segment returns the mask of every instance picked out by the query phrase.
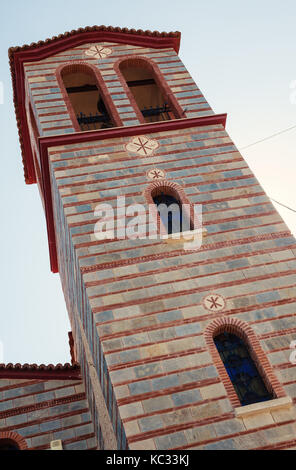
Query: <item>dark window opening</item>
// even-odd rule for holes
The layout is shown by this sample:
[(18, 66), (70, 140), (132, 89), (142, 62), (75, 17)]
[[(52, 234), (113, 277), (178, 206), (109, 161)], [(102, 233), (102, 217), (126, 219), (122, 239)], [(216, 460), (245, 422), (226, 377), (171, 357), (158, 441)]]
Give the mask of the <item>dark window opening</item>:
[(152, 70), (147, 67), (143, 67), (140, 65), (130, 64), (123, 62), (120, 67), (120, 69), (133, 96), (146, 122), (155, 122), (176, 119), (176, 117), (168, 100), (156, 81)]
[(269, 400), (274, 398), (272, 394), (268, 391), (264, 382), (243, 340), (233, 334), (224, 331), (213, 339), (224, 365), (242, 406)]
[(166, 194), (162, 193), (152, 197), (154, 203), (156, 204), (160, 218), (167, 231), (168, 234), (177, 233), (192, 230), (191, 222), (183, 211), (181, 202), (173, 196)]
[(81, 131), (85, 131), (99, 129), (114, 127), (113, 123), (97, 85), (96, 78), (92, 70), (86, 70), (82, 70), (72, 71), (62, 70), (62, 78), (69, 98)]
[(0, 451), (8, 450), (9, 451), (16, 451), (20, 450), (19, 447), (16, 442), (11, 439), (0, 439)]

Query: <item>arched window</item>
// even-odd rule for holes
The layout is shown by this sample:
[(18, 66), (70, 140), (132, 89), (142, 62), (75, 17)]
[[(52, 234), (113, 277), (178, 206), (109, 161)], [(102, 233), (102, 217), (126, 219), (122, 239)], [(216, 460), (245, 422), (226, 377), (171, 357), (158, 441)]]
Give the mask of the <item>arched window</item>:
[(73, 110), (76, 121), (77, 121), (81, 131), (85, 131), (99, 129), (114, 127), (116, 125), (113, 121), (99, 88), (96, 76), (92, 68), (83, 64), (73, 64), (73, 65), (62, 67), (60, 74), (68, 99)]
[(154, 70), (154, 67), (145, 59), (138, 58), (136, 59), (128, 59), (121, 62), (119, 66), (119, 69), (125, 80), (127, 86), (143, 118), (144, 122), (151, 122), (164, 121), (179, 118), (178, 113), (169, 95), (162, 85), (160, 80)]
[(190, 219), (187, 215), (183, 208), (180, 200), (172, 194), (168, 194), (165, 190), (161, 191), (158, 190), (152, 197), (154, 203), (157, 207), (158, 212), (161, 220), (168, 234), (183, 232), (191, 230), (192, 228)]
[(4, 432), (0, 432), (0, 451), (3, 450), (24, 450), (28, 449), (28, 447), (25, 439), (19, 434), (13, 431), (8, 431)]
[[(165, 238), (170, 234), (193, 231), (193, 235), (196, 233), (195, 230), (200, 230), (201, 224), (198, 212), (185, 194), (184, 189), (178, 184), (164, 178), (150, 183), (145, 189), (143, 194), (149, 206), (149, 215), (154, 222), (158, 233)], [(173, 236), (169, 238), (184, 240), (185, 234), (182, 236)], [(153, 171), (159, 171), (157, 168)]]
[(242, 406), (264, 401), (269, 400), (274, 398), (273, 394), (269, 392), (254, 362), (244, 341), (234, 334), (225, 331), (214, 337), (214, 342), (237, 395)]
[(20, 450), (19, 446), (18, 446), (17, 442), (11, 439), (0, 439), (0, 451), (4, 451), (6, 450), (11, 451), (16, 451)]

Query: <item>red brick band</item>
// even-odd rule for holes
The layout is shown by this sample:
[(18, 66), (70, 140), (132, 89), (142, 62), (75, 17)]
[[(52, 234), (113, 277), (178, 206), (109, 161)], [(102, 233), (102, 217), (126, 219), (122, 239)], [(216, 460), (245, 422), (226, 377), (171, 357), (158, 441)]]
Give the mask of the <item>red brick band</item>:
[(27, 450), (28, 448), (27, 444), (25, 440), (22, 436), (15, 432), (8, 431), (6, 432), (0, 432), (0, 441), (3, 440), (5, 440), (11, 443), (11, 444), (15, 444), (19, 449), (20, 450)]

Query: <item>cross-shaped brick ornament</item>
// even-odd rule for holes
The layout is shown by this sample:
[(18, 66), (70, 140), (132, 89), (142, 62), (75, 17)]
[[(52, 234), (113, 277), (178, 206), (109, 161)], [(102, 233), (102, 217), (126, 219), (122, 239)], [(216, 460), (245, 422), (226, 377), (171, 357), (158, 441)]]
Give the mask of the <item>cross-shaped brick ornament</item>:
[(107, 48), (103, 46), (98, 45), (94, 45), (85, 51), (85, 55), (100, 59), (106, 57), (112, 53), (112, 49), (111, 48)]
[(224, 310), (226, 306), (226, 302), (223, 296), (219, 294), (212, 293), (203, 298), (203, 303), (204, 307), (208, 310), (214, 312), (218, 312)]
[(133, 153), (136, 153), (142, 156), (149, 156), (153, 154), (154, 150), (158, 148), (159, 146), (158, 142), (156, 140), (150, 139), (145, 136), (137, 136), (139, 137), (134, 137), (126, 146), (126, 150)]
[(151, 180), (165, 179), (165, 173), (164, 171), (160, 169), (155, 168), (150, 170), (147, 173), (147, 178)]

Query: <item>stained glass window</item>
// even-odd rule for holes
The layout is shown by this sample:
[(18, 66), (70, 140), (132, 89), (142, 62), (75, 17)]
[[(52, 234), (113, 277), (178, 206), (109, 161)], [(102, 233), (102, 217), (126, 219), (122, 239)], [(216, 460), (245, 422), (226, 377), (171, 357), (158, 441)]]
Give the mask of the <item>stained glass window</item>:
[(242, 406), (269, 400), (274, 398), (272, 394), (268, 391), (248, 350), (243, 340), (233, 334), (227, 332), (223, 332), (214, 338), (215, 344)]

